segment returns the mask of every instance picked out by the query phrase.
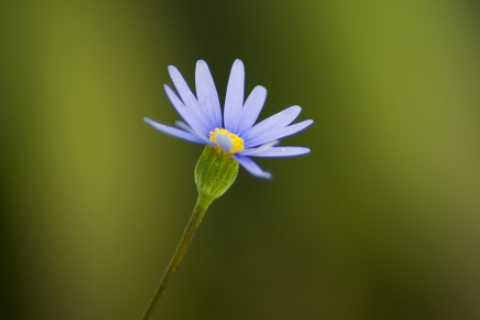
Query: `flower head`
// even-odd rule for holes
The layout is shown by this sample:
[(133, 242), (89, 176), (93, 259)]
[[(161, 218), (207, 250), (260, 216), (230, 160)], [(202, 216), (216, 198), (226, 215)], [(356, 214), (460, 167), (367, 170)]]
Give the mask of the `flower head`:
[(168, 85), (164, 86), (168, 97), (175, 108), (185, 122), (176, 121), (177, 128), (165, 125), (146, 118), (144, 120), (153, 127), (162, 132), (191, 142), (209, 145), (231, 156), (244, 168), (254, 176), (267, 179), (271, 178), (271, 174), (260, 168), (250, 157), (285, 157), (302, 155), (309, 153), (310, 149), (303, 147), (275, 147), (279, 139), (299, 132), (312, 124), (313, 120), (307, 120), (291, 125), (302, 109), (298, 106), (293, 106), (254, 125), (264, 104), (266, 97), (266, 89), (261, 86), (255, 87), (244, 103), (244, 82), (245, 74), (243, 62), (237, 59), (233, 64), (228, 83), (224, 111), (223, 122), (220, 102), (212, 76), (206, 63), (201, 60), (197, 62), (195, 79), (197, 98), (192, 92), (178, 70), (174, 66), (169, 66), (169, 73), (180, 97), (178, 97)]

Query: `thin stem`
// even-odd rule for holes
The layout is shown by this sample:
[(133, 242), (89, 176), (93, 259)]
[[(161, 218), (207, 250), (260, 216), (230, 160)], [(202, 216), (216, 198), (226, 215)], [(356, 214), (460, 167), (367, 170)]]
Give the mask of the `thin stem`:
[(187, 225), (180, 241), (169, 265), (165, 272), (157, 289), (145, 313), (142, 318), (142, 320), (147, 320), (151, 319), (155, 311), (162, 299), (168, 286), (177, 270), (188, 247), (208, 207), (211, 203), (214, 200), (200, 194), (199, 196), (192, 215)]

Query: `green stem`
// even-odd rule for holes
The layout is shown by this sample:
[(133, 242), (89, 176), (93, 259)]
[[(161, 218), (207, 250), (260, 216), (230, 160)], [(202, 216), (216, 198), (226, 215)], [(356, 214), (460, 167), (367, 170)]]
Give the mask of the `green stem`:
[(147, 320), (151, 319), (157, 307), (161, 301), (165, 293), (168, 286), (177, 270), (188, 247), (208, 207), (214, 199), (205, 195), (199, 194), (193, 213), (187, 225), (180, 241), (169, 265), (165, 272), (157, 289), (145, 313), (142, 318), (142, 320)]

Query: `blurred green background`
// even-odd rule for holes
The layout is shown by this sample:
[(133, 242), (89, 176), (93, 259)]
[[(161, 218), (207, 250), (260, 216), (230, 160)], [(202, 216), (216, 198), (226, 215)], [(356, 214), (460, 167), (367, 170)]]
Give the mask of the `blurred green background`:
[(80, 1), (30, 0), (0, 2), (0, 251), (0, 319), (140, 319), (177, 244), (196, 200), (193, 170), (202, 148), (154, 131), (141, 120), (146, 116), (170, 125), (179, 118), (165, 96), (162, 85), (170, 82), (166, 66), (177, 65), (193, 88), (195, 62), (202, 58), (209, 64), (223, 102), (230, 67), (237, 57), (246, 65), (246, 89), (249, 93), (256, 84), (266, 86), (269, 94), (261, 119), (296, 104), (304, 108), (299, 120), (313, 118), (316, 124), (299, 135), (283, 140), (282, 144), (311, 146), (311, 155), (291, 159), (258, 161), (275, 176), (273, 181), (258, 180), (241, 170), (235, 185), (210, 208), (155, 318), (162, 319), (457, 319), (480, 319), (480, 8), (474, 1), (450, 0), (381, 1), (377, 0), (337, 1), (184, 1), (162, 0)]

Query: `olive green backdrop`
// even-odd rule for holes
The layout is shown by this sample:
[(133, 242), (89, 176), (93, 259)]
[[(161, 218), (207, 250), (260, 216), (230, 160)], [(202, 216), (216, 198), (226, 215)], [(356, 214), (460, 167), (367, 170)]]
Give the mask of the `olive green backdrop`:
[(210, 208), (162, 305), (156, 313), (156, 319), (334, 319), (480, 319), (480, 12), (477, 4), (463, 0), (352, 1), (154, 1), (150, 0), (88, 1), (29, 0), (0, 2), (0, 319), (116, 319), (139, 319), (165, 269), (192, 210), (196, 195), (192, 171), (203, 148), (156, 132), (142, 121), (144, 115), (171, 125), (178, 117), (163, 91), (162, 85), (169, 82), (167, 65), (177, 65), (193, 87), (195, 62), (201, 58), (208, 62), (223, 101), (230, 68), (235, 58), (245, 61), (247, 91), (260, 84), (269, 89), (262, 119), (296, 103), (304, 108), (299, 120), (313, 118), (315, 125), (298, 135), (281, 141), (284, 145), (310, 146), (313, 152), (306, 157), (260, 161), (261, 165), (275, 175), (272, 181), (257, 180), (242, 170), (234, 186)]

